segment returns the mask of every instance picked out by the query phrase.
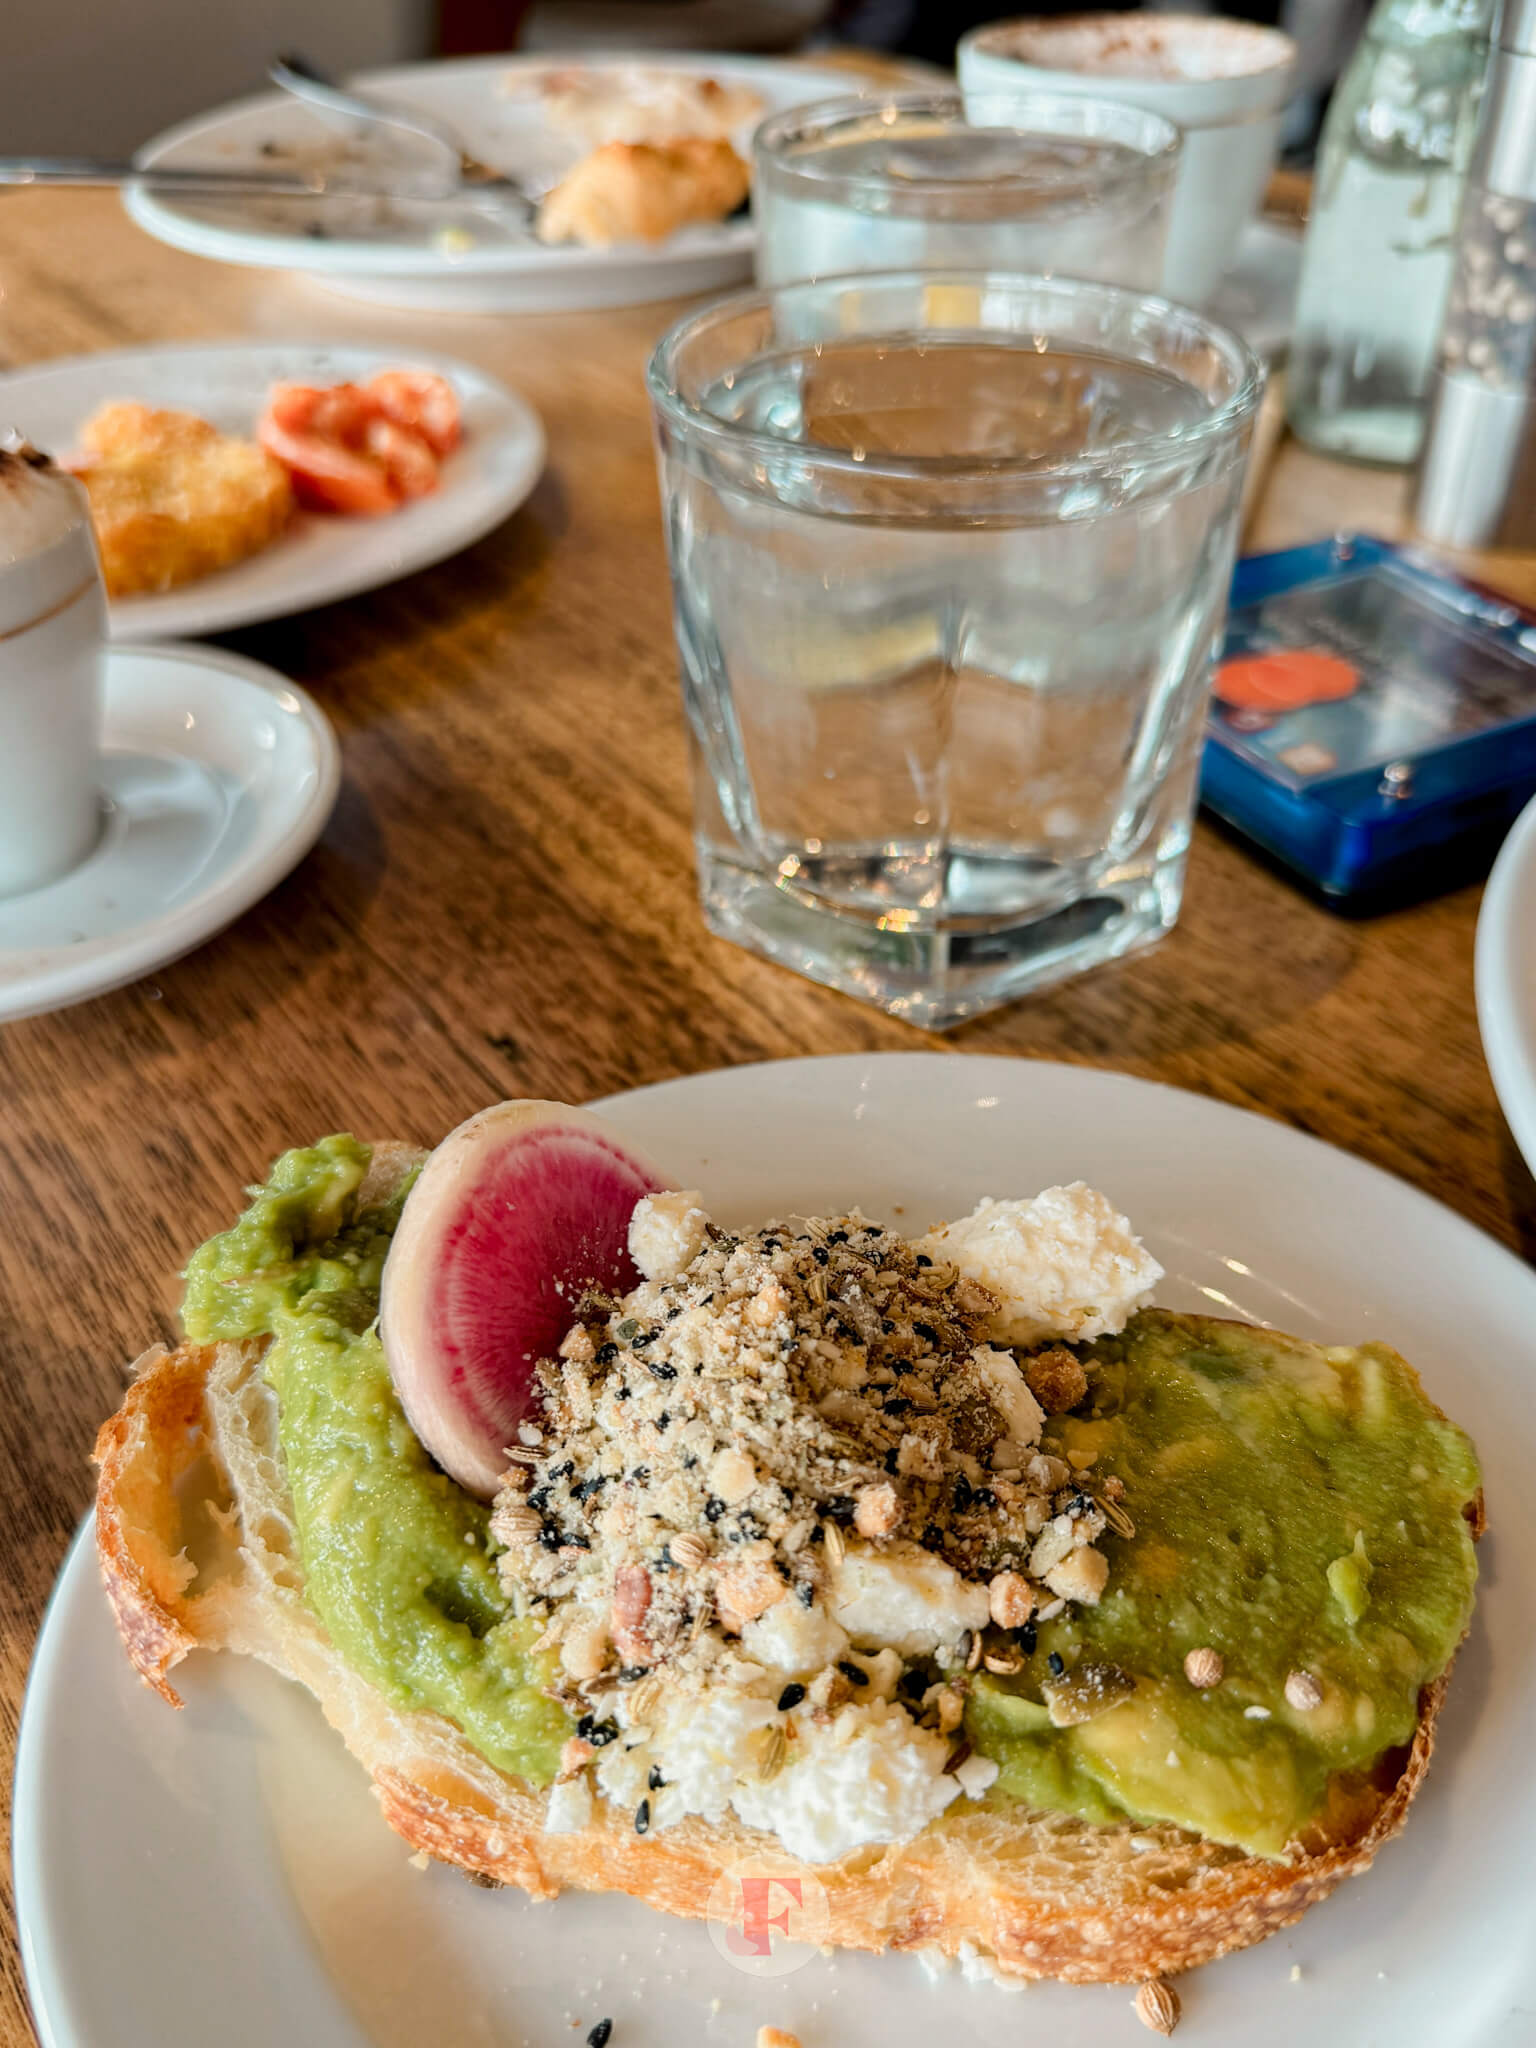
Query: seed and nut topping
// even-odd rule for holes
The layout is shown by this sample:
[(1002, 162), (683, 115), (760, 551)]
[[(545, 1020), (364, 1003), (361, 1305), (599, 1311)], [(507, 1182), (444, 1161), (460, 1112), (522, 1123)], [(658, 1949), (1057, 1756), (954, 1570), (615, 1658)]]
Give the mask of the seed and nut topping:
[(1208, 1646), (1189, 1651), (1184, 1660), (1184, 1671), (1188, 1683), (1199, 1691), (1213, 1689), (1222, 1683), (1224, 1675), (1224, 1660), (1219, 1652)]

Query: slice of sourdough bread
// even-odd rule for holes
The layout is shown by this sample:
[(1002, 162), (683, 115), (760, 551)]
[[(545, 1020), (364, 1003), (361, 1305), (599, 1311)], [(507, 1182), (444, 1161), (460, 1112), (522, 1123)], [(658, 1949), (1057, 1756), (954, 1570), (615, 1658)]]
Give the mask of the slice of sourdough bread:
[[(1428, 1764), (1447, 1677), (1424, 1689), (1413, 1745), (1384, 1757), (1370, 1781), (1341, 1789), (1305, 1847), (1287, 1862), (1257, 1858), (1166, 1825), (1101, 1827), (1020, 1807), (996, 1812), (964, 1802), (905, 1844), (860, 1849), (829, 1865), (799, 1866), (773, 1839), (738, 1824), (694, 1820), (639, 1838), (629, 1816), (598, 1802), (593, 1823), (578, 1834), (544, 1834), (545, 1792), (492, 1768), (445, 1718), (396, 1708), (347, 1667), (309, 1606), (278, 1439), (276, 1401), (261, 1371), (262, 1342), (152, 1350), (141, 1359), (123, 1405), (98, 1436), (97, 1543), (106, 1586), (127, 1651), (143, 1678), (170, 1704), (180, 1705), (168, 1674), (193, 1648), (251, 1653), (307, 1687), (372, 1779), (386, 1821), (415, 1848), (475, 1875), (549, 1898), (566, 1887), (626, 1892), (676, 1915), (705, 1917), (716, 1881), (749, 1858), (771, 1854), (777, 1874), (812, 1876), (826, 1895), (829, 1941), (854, 1948), (957, 1951), (968, 1942), (1012, 1975), (1126, 1983), (1184, 1970), (1264, 1938), (1365, 1867), (1401, 1825)], [(364, 1197), (382, 1194), (418, 1156), (398, 1146), (377, 1146)]]

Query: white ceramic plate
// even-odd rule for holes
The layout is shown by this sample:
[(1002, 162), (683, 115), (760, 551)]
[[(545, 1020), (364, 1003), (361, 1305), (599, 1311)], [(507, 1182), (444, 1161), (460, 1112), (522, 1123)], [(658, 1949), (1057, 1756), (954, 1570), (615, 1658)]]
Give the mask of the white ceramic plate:
[[(1168, 1268), (1167, 1302), (1272, 1320), (1307, 1336), (1393, 1341), (1482, 1446), (1491, 1519), (1479, 1612), (1441, 1726), (1439, 1754), (1404, 1838), (1296, 1929), (1184, 1980), (1183, 2045), (1292, 2048), (1298, 2038), (1361, 2048), (1508, 2048), (1531, 2041), (1536, 2010), (1536, 1899), (1529, 1877), (1536, 1824), (1536, 1435), (1528, 1375), (1536, 1275), (1465, 1222), (1400, 1182), (1276, 1123), (1130, 1078), (1024, 1061), (905, 1054), (784, 1063), (670, 1082), (598, 1106), (729, 1220), (856, 1203), (909, 1229), (996, 1195), (1086, 1176), (1127, 1208)], [(45, 2047), (267, 2048), (291, 2040), (312, 2048), (578, 2048), (597, 2020), (613, 2018), (612, 2048), (747, 2048), (763, 2022), (794, 2030), (807, 2048), (926, 2048), (937, 2040), (1013, 2048), (1022, 2040), (1127, 2048), (1143, 2040), (1124, 1988), (1039, 1986), (1018, 1997), (951, 1979), (930, 1985), (911, 1958), (815, 1955), (771, 1982), (747, 1977), (715, 1950), (706, 1931), (618, 1898), (572, 1897), (535, 1907), (514, 1892), (479, 1893), (441, 1867), (418, 1873), (379, 1818), (365, 1782), (306, 1697), (244, 1661), (195, 1657), (185, 1665), (187, 1712), (173, 1714), (133, 1679), (117, 1643), (86, 1545), (69, 1562), (42, 1634), (24, 1714), (16, 1788), (16, 1867), (25, 1963)]]
[(1531, 802), (1513, 825), (1490, 875), (1478, 919), (1475, 960), (1477, 1006), (1484, 1051), (1504, 1115), (1528, 1166), (1536, 1174), (1536, 803)]
[(242, 562), (173, 591), (117, 599), (110, 605), (110, 630), (115, 639), (190, 637), (284, 616), (371, 589), (435, 563), (471, 545), (509, 516), (528, 496), (544, 467), (545, 443), (541, 422), (529, 406), (489, 376), (461, 362), (411, 348), (380, 350), (344, 346), (234, 343), (203, 346), (166, 346), (69, 358), (0, 377), (0, 429), (13, 425), (50, 452), (67, 452), (90, 413), (110, 399), (129, 398), (197, 413), (224, 431), (249, 438), (273, 382), (331, 383), (365, 379), (381, 369), (408, 366), (431, 368), (451, 381), (460, 397), (465, 439), (443, 466), (438, 490), (377, 519), (300, 513), (278, 542)]
[(109, 648), (104, 661), (103, 830), (96, 849), (77, 869), (40, 889), (0, 900), (0, 1021), (52, 1010), (115, 989), (190, 951), (266, 894), (310, 848), (329, 816), (339, 783), (339, 752), (329, 721), (305, 692), (269, 668), (231, 654), (198, 647)]
[[(545, 247), (524, 229), (458, 206), (334, 207), (322, 216), (308, 200), (177, 201), (130, 187), (124, 201), (136, 222), (165, 242), (217, 260), (306, 271), (338, 293), (392, 304), (467, 311), (542, 311), (628, 304), (723, 286), (750, 275), (754, 234), (748, 218), (689, 226), (657, 246)], [(539, 74), (570, 61), (498, 56), (375, 71), (350, 81), (361, 89), (445, 120), (479, 158), (544, 189), (583, 153), (583, 146), (559, 134), (546, 120), (534, 86)], [(308, 149), (335, 136), (315, 113), (282, 94), (270, 93), (228, 105), (165, 132), (139, 152), (140, 164), (260, 162), (263, 145)], [(728, 55), (649, 52), (619, 57), (581, 56), (582, 69), (646, 66), (709, 76), (756, 90), (768, 112), (860, 89), (849, 73)], [(335, 226), (322, 240), (305, 234), (304, 225), (322, 218)], [(755, 118), (732, 139), (745, 155)]]

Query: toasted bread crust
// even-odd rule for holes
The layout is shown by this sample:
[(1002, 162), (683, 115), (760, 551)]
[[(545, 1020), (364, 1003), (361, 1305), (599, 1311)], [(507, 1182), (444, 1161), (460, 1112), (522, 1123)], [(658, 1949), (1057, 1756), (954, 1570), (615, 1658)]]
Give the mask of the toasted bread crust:
[[(286, 1512), (285, 1495), (267, 1499), (240, 1468), (259, 1370), (259, 1345), (189, 1346), (146, 1354), (122, 1408), (99, 1436), (98, 1548), (107, 1589), (130, 1659), (163, 1699), (179, 1704), (166, 1675), (192, 1647), (246, 1649), (308, 1686), (372, 1778), (386, 1821), (416, 1850), (544, 1899), (566, 1888), (618, 1890), (681, 1916), (707, 1917), (712, 1887), (747, 1859), (771, 1858), (776, 1874), (812, 1881), (826, 1898), (829, 1942), (867, 1950), (931, 1948), (952, 1954), (968, 1942), (1016, 1976), (1131, 1983), (1184, 1970), (1250, 1944), (1292, 1922), (1349, 1876), (1364, 1870), (1401, 1825), (1428, 1766), (1448, 1674), (1424, 1689), (1412, 1748), (1340, 1804), (1326, 1835), (1286, 1862), (1256, 1858), (1165, 1825), (1095, 1828), (1063, 1816), (965, 1806), (903, 1845), (858, 1851), (831, 1865), (801, 1866), (768, 1835), (693, 1819), (643, 1839), (605, 1805), (580, 1834), (544, 1834), (544, 1793), (489, 1767), (439, 1716), (395, 1710), (347, 1670), (302, 1599), (301, 1579), (280, 1544), (268, 1557), (266, 1528)], [(231, 1483), (230, 1560), (212, 1590), (198, 1592), (185, 1553), (176, 1486), (208, 1454)]]

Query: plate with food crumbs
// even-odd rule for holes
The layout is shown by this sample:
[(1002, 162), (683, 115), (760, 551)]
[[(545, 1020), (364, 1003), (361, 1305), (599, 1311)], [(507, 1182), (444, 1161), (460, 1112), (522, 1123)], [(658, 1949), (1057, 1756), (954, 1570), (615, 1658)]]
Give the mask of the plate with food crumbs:
[[(569, 59), (475, 58), (369, 72), (350, 81), (358, 90), (444, 122), (479, 162), (519, 182), (527, 207), (474, 199), (426, 200), (334, 191), (322, 199), (284, 197), (204, 203), (136, 187), (124, 194), (129, 214), (157, 239), (217, 260), (302, 271), (343, 295), (393, 304), (465, 311), (547, 311), (629, 304), (725, 286), (750, 275), (755, 236), (747, 208), (751, 134), (762, 117), (800, 104), (861, 89), (848, 72), (733, 55), (670, 53)], [(380, 185), (397, 194), (423, 169), (393, 140), (391, 157), (288, 96), (270, 93), (228, 105), (168, 130), (139, 153), (143, 165), (250, 164), (322, 175), (338, 186)]]
[(109, 599), (109, 629), (114, 640), (181, 638), (234, 629), (355, 595), (434, 564), (479, 540), (513, 513), (535, 486), (546, 456), (543, 428), (532, 408), (494, 379), (468, 364), (426, 352), (296, 344), (230, 343), (125, 350), (65, 359), (0, 377), (0, 419), (72, 467), (87, 487)]
[[(1105, 2048), (1166, 2036), (1230, 2048), (1289, 2048), (1298, 2035), (1407, 2048), (1514, 2048), (1536, 2007), (1529, 1704), (1536, 1695), (1536, 1448), (1525, 1377), (1536, 1275), (1416, 1189), (1278, 1123), (1131, 1078), (1031, 1061), (886, 1054), (735, 1068), (571, 1108), (519, 1102), (395, 1143), (308, 1132), (221, 1217), (187, 1219), (187, 1347), (151, 1360), (101, 1441), (104, 1554), (117, 1619), (171, 1617), (189, 1645), (128, 1632), (140, 1671), (184, 1701), (178, 1714), (134, 1675), (85, 1530), (68, 1558), (38, 1646), (22, 1721), (13, 1830), (23, 1957), (44, 2048), (306, 2042), (306, 2048), (676, 2048), (922, 2048), (939, 2035), (999, 2048), (1037, 2037)], [(434, 1560), (381, 1604), (344, 1562), (356, 1497), (395, 1503), (367, 1540)], [(1325, 1859), (1382, 1819), (1367, 1884)], [(187, 1457), (174, 1529), (136, 1511)], [(569, 1286), (579, 1224), (608, 1246), (589, 1288)], [(392, 1658), (407, 1661), (418, 1705), (384, 1708)], [(280, 1459), (248, 1460), (263, 1416), (279, 1413)], [(1220, 1951), (1201, 1967), (1137, 1972), (1139, 1958)], [(1413, 1751), (1387, 1744), (1407, 1681)], [(538, 1806), (489, 1757), (511, 1772), (548, 1770)], [(311, 1426), (349, 1388), (346, 1431)], [(228, 1550), (259, 1494), (274, 1513)]]

